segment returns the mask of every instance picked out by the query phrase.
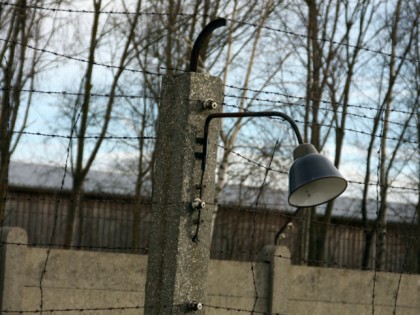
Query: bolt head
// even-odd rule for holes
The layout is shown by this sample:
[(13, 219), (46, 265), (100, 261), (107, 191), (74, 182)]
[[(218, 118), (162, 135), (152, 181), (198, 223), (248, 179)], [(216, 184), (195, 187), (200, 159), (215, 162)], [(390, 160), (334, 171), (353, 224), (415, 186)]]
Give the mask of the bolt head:
[(198, 209), (202, 209), (205, 208), (206, 205), (204, 201), (203, 202), (200, 198), (196, 198), (192, 203), (192, 208), (198, 210)]
[(203, 105), (204, 109), (216, 109), (218, 107), (218, 103), (216, 102), (212, 99), (208, 99), (204, 101)]
[(188, 310), (191, 311), (198, 311), (203, 309), (203, 304), (199, 302), (195, 301), (191, 301), (193, 302), (188, 303)]

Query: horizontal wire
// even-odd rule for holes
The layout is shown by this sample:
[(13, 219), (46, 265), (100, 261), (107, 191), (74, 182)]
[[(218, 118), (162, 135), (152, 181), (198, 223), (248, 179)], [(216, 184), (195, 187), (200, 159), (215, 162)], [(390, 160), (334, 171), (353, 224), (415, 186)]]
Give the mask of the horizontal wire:
[[(261, 252), (255, 252), (254, 254), (258, 256), (259, 254), (261, 258), (279, 258), (291, 261), (295, 266), (302, 263), (320, 265), (324, 265), (327, 267), (332, 267), (337, 268), (354, 270), (373, 271), (375, 270), (375, 267), (363, 267), (359, 265), (353, 265), (344, 263), (340, 263), (332, 261), (324, 260), (310, 259), (289, 257), (281, 254), (265, 254)], [(246, 256), (250, 254), (250, 252), (245, 250), (241, 250), (239, 251), (228, 252), (224, 251), (220, 251), (220, 253), (226, 253), (242, 255)], [(405, 275), (418, 275), (418, 273), (412, 272), (404, 272)], [(376, 269), (377, 271), (382, 272), (389, 272), (389, 269)], [(392, 273), (401, 273), (396, 271)]]
[[(372, 134), (371, 133), (347, 127), (348, 128), (340, 128), (343, 129), (343, 130), (361, 134), (389, 140), (395, 141), (399, 141), (402, 143), (418, 144), (418, 142), (413, 140), (401, 139), (394, 137), (384, 136), (380, 135)], [(336, 129), (339, 128), (334, 126), (321, 123), (316, 123), (309, 121), (304, 121), (296, 120), (297, 119), (293, 120), (297, 123), (304, 124), (314, 125)], [(240, 107), (240, 106), (224, 103), (221, 105), (228, 107), (239, 109), (242, 111), (249, 112), (254, 112), (249, 110)], [(268, 117), (269, 119), (278, 120), (280, 119), (276, 117)]]
[[(256, 212), (260, 214), (277, 216), (287, 218), (295, 218), (291, 213), (282, 211), (279, 207), (285, 209), (290, 206), (289, 204), (269, 203), (264, 202), (263, 205), (255, 209), (249, 209), (245, 206), (239, 207), (238, 203), (230, 203), (212, 204), (221, 207), (218, 211), (222, 209), (222, 212), (227, 211), (233, 207), (237, 211), (246, 213), (249, 212)], [(310, 221), (316, 224), (332, 226), (334, 228), (341, 228), (352, 229), (365, 232), (366, 231), (372, 231), (368, 228), (355, 226), (351, 226), (339, 223), (327, 223), (321, 220), (314, 219)], [(18, 198), (8, 197), (4, 200), (15, 200), (22, 201), (20, 200), (35, 201), (45, 201), (45, 198), (38, 198), (34, 197), (26, 198)], [(30, 211), (33, 214), (44, 216), (55, 216), (56, 214), (50, 212), (52, 211), (37, 211)], [(122, 201), (116, 199), (99, 199), (94, 201), (97, 203), (103, 203), (108, 202), (118, 203)], [(126, 209), (122, 209), (116, 208), (115, 211), (120, 214), (126, 212), (132, 212), (132, 208)], [(84, 218), (95, 219), (101, 219), (101, 216), (85, 215)], [(6, 215), (9, 213), (14, 213), (25, 212), (22, 210), (15, 210), (13, 211), (6, 211)], [(386, 235), (398, 237), (400, 235), (390, 232), (383, 233)], [(123, 220), (119, 219), (119, 221), (130, 222), (134, 222), (134, 220), (129, 218)], [(57, 200), (51, 199), (51, 201), (64, 201), (68, 202), (73, 199), (64, 199)], [(148, 203), (143, 203), (140, 205), (146, 205), (151, 206), (156, 204), (150, 202)], [(334, 208), (333, 210), (343, 212), (349, 209), (341, 209)], [(82, 203), (88, 205), (94, 203), (88, 200)], [(114, 220), (119, 218), (111, 217), (110, 218), (106, 218), (106, 220)], [(415, 237), (400, 236), (403, 238), (409, 238), (418, 239)], [(360, 221), (360, 218), (349, 217), (354, 220)], [(131, 202), (132, 205), (137, 205), (139, 203)], [(65, 217), (67, 214), (61, 214), (60, 217)], [(296, 218), (300, 220), (306, 220), (303, 218)], [(369, 220), (369, 222), (374, 222), (374, 220)], [(144, 212), (150, 213), (148, 210)], [(56, 245), (60, 247), (60, 244)]]
[(290, 173), (288, 172), (279, 170), (268, 167), (243, 155), (230, 149), (225, 147), (221, 145), (218, 145), (218, 147), (222, 148), (222, 149), (231, 153), (245, 160), (250, 163), (254, 164), (261, 168), (285, 175), (287, 175)]
[[(151, 200), (145, 200), (137, 201), (134, 195), (130, 195), (125, 198), (119, 196), (114, 198), (112, 197), (108, 197), (104, 196), (97, 200), (98, 193), (93, 193), (96, 197), (90, 197), (90, 192), (87, 193), (81, 193), (76, 195), (79, 196), (86, 197), (86, 199), (81, 200), (85, 203), (101, 203), (108, 202), (112, 201), (116, 203), (127, 204), (150, 205), (153, 204)], [(0, 200), (13, 201), (31, 201), (33, 200), (49, 202), (66, 201), (72, 202), (80, 199), (67, 198), (63, 197), (59, 198), (51, 197), (28, 197), (24, 196), (12, 197), (8, 196), (4, 198), (0, 198)], [(70, 195), (70, 190), (64, 190), (61, 195), (66, 195), (66, 194)], [(9, 190), (9, 193), (16, 194), (20, 194), (20, 192), (13, 191)], [(27, 189), (29, 187), (24, 187)], [(47, 195), (49, 192), (46, 192)]]
[[(253, 209), (240, 207), (236, 204), (220, 204), (222, 213), (229, 213), (229, 209), (235, 207), (235, 211), (241, 213), (257, 213), (260, 215), (264, 215), (281, 217), (287, 219), (294, 219), (298, 221), (308, 221), (306, 218), (296, 217), (291, 213), (283, 212), (280, 210), (275, 210), (272, 206), (277, 206), (277, 209), (279, 204), (268, 204), (264, 203), (262, 206)], [(372, 232), (372, 229), (368, 227), (356, 226), (354, 223), (350, 225), (340, 223), (326, 222), (320, 219), (310, 219), (311, 224), (315, 224), (320, 226), (331, 227), (332, 229), (351, 230), (361, 232)], [(148, 247), (142, 247), (120, 246), (116, 247), (93, 245), (80, 245), (78, 246), (70, 246), (76, 248), (98, 249), (121, 250), (133, 250), (135, 249), (148, 250)], [(136, 221), (133, 219), (124, 219), (113, 217), (106, 218), (98, 216), (85, 216), (83, 218), (97, 220), (116, 221), (125, 223), (134, 222)], [(66, 244), (54, 243), (53, 244), (47, 243), (22, 243), (18, 244), (6, 242), (2, 242), (2, 244), (9, 244), (33, 246), (43, 246), (66, 247)], [(420, 240), (420, 237), (409, 235), (403, 235), (388, 231), (383, 233), (384, 235), (398, 239), (403, 239)], [(47, 216), (54, 217), (55, 213), (41, 212), (30, 212), (40, 216)], [(355, 218), (342, 216), (334, 218), (339, 219), (347, 219), (361, 222), (361, 218)], [(116, 212), (130, 212), (127, 210), (118, 210), (117, 208)], [(60, 217), (67, 217), (67, 214), (61, 214)], [(375, 220), (369, 220), (369, 224), (375, 222)], [(16, 211), (20, 213), (25, 211)], [(33, 201), (37, 201), (35, 197)]]
[[(259, 28), (275, 32), (290, 35), (301, 38), (318, 40), (317, 41), (329, 43), (333, 45), (346, 47), (366, 51), (373, 54), (381, 55), (415, 63), (420, 61), (413, 58), (408, 58), (404, 56), (396, 55), (366, 47), (339, 42), (331, 39), (324, 38), (320, 38), (286, 30), (264, 25), (242, 21), (230, 18), (225, 18), (227, 21), (256, 28)], [(0, 3), (3, 5), (13, 6), (23, 8), (30, 8), (40, 10), (45, 10), (55, 12), (77, 13), (100, 14), (105, 14), (109, 15), (113, 14), (118, 15), (137, 15), (168, 16), (177, 15), (175, 16), (194, 17), (198, 16), (207, 17), (211, 16), (204, 14), (194, 14), (179, 12), (175, 14), (167, 12), (157, 13), (159, 12), (141, 12), (119, 11), (107, 10), (109, 11), (81, 10), (51, 8), (32, 5), (26, 5), (12, 4), (6, 1)]]
[[(44, 313), (67, 312), (78, 312), (82, 313), (85, 312), (116, 311), (131, 310), (148, 309), (152, 309), (156, 307), (149, 307), (137, 305), (137, 306), (108, 307), (86, 308), (66, 308), (60, 309), (32, 310), (2, 310), (2, 313), (15, 314), (31, 314)], [(243, 313), (267, 315), (283, 315), (279, 313), (270, 313), (258, 311), (253, 311), (245, 309), (229, 307), (225, 306), (219, 306), (208, 304), (201, 304), (205, 307), (221, 310), (234, 311), (238, 313), (244, 312)], [(185, 307), (187, 304), (176, 304), (169, 306), (162, 306), (163, 308), (180, 307)]]
[[(286, 218), (294, 218), (304, 222), (307, 219), (299, 217), (297, 219), (293, 214), (286, 212), (281, 212), (277, 210), (280, 204), (276, 203), (271, 204), (267, 203), (263, 203), (263, 206), (254, 209), (243, 207), (234, 210), (245, 213), (249, 212), (251, 213), (255, 212), (266, 215), (273, 215)], [(353, 225), (347, 225), (339, 223), (328, 223), (322, 220), (315, 219), (310, 222), (321, 225), (330, 226), (333, 228), (347, 229), (365, 232), (371, 232), (371, 228), (360, 227)], [(20, 200), (37, 201), (50, 201), (54, 202), (61, 201), (70, 201), (73, 199), (59, 198), (50, 198), (24, 197), (18, 196), (20, 197), (7, 197), (3, 199), (6, 201), (11, 200), (22, 201)], [(82, 202), (88, 204), (101, 202), (121, 202), (135, 204), (139, 204), (134, 200), (130, 202), (125, 200), (106, 198), (102, 199), (96, 199), (92, 200), (88, 199)], [(402, 235), (390, 232), (383, 232), (384, 235), (400, 238), (418, 240), (420, 237)], [(221, 206), (223, 210), (221, 211), (229, 211), (230, 208), (234, 207), (238, 207), (238, 203), (223, 203), (221, 204), (209, 204), (216, 206)], [(54, 216), (54, 214), (46, 211), (36, 211), (36, 214)], [(147, 205), (151, 206), (157, 204), (150, 201), (145, 201), (140, 205)], [(116, 209), (120, 212), (126, 212), (131, 211), (128, 209)], [(99, 219), (102, 217), (90, 216), (87, 218)], [(186, 205), (189, 202), (180, 202), (178, 204)], [(127, 219), (122, 221), (126, 222), (134, 220)], [(38, 244), (42, 247), (47, 244)], [(56, 244), (56, 246), (63, 246), (65, 245)], [(284, 203), (283, 207), (290, 206), (285, 204)], [(354, 220), (359, 220), (361, 219), (354, 218)], [(167, 205), (172, 205), (176, 203), (172, 203)], [(369, 222), (374, 222), (374, 220), (370, 220)], [(376, 186), (373, 182), (371, 185)], [(117, 249), (125, 249), (123, 248), (114, 248)], [(395, 187), (401, 189), (402, 187)], [(271, 206), (277, 207), (275, 209)], [(113, 220), (116, 218), (109, 218)], [(65, 214), (60, 216), (66, 216)], [(103, 248), (107, 250), (107, 247)], [(11, 211), (6, 211), (7, 213)]]
[[(71, 96), (85, 96), (86, 94), (87, 93), (82, 93), (66, 91), (58, 91), (30, 89), (25, 89), (21, 88), (21, 89), (13, 87), (1, 87), (0, 90), (5, 91), (10, 90), (22, 92), (42, 94), (52, 95)], [(150, 96), (146, 96), (130, 94), (114, 94), (113, 96), (114, 98), (147, 99), (148, 99), (158, 100), (162, 98), (157, 98)], [(107, 98), (111, 97), (111, 95), (107, 93), (99, 94), (101, 93), (89, 93), (89, 96), (96, 97), (103, 97)]]
[(14, 242), (8, 242), (2, 241), (0, 244), (5, 245), (12, 245), (20, 247), (20, 246), (41, 247), (62, 248), (75, 249), (94, 250), (103, 249), (116, 251), (121, 250), (126, 250), (133, 251), (138, 250), (147, 251), (150, 249), (147, 247), (143, 247), (121, 246), (111, 246), (89, 245), (69, 245), (57, 243), (40, 243), (34, 242), (30, 243)]
[(51, 54), (55, 56), (75, 61), (94, 65), (104, 67), (108, 69), (117, 69), (129, 72), (138, 73), (143, 73), (152, 75), (163, 76), (164, 74), (147, 70), (140, 70), (123, 67), (101, 63), (94, 61), (93, 62), (82, 58), (74, 57), (53, 51), (42, 48), (38, 48), (28, 44), (23, 44), (17, 41), (9, 40), (0, 37), (0, 41), (14, 44), (34, 50), (39, 52)]
[[(401, 190), (411, 191), (415, 192), (419, 192), (420, 190), (417, 188), (400, 186), (390, 185), (386, 185), (371, 182), (367, 183), (368, 186), (372, 186), (379, 187), (396, 189)], [(359, 185), (366, 185), (365, 183), (358, 181), (351, 180), (347, 180), (348, 183)]]
[(195, 14), (179, 12), (175, 14), (174, 13), (156, 12), (135, 12), (123, 10), (118, 11), (114, 10), (104, 10), (98, 11), (94, 10), (74, 9), (68, 9), (52, 8), (34, 5), (27, 5), (13, 4), (7, 1), (1, 1), (0, 5), (4, 5), (16, 7), (21, 8), (34, 9), (46, 11), (67, 13), (86, 14), (95, 14), (118, 15), (137, 15), (141, 16), (144, 15), (149, 16), (147, 15), (156, 16), (174, 16), (172, 15), (191, 17), (195, 16), (210, 17), (210, 15), (204, 14)]
[[(232, 95), (225, 94), (225, 97), (229, 97), (233, 98), (251, 100), (266, 102), (276, 104), (280, 103), (284, 105), (293, 107), (297, 106), (306, 108), (306, 105), (302, 104), (288, 102), (276, 100), (267, 99), (251, 97), (244, 97)], [(348, 112), (347, 111), (346, 115), (360, 118), (372, 120), (376, 120), (376, 118), (365, 115)], [(381, 121), (401, 126), (405, 126), (413, 128), (417, 128), (417, 126), (389, 120), (382, 119)], [(338, 110), (334, 110), (333, 108), (319, 107), (318, 110), (328, 111), (339, 114), (343, 114), (343, 112)], [(269, 106), (266, 104), (255, 104), (252, 106)], [(380, 108), (368, 108), (371, 110), (380, 111)], [(301, 98), (299, 97), (289, 95), (288, 97), (293, 98)], [(308, 108), (314, 108), (314, 105), (309, 105)], [(307, 98), (302, 98), (302, 100), (307, 100)], [(408, 114), (413, 115), (413, 113), (407, 113)], [(327, 103), (327, 100), (322, 102)]]
[[(297, 99), (303, 101), (309, 100), (319, 102), (325, 104), (333, 104), (333, 102), (327, 100), (311, 98), (299, 96), (296, 96), (279, 92), (268, 91), (260, 90), (249, 88), (244, 88), (232, 85), (226, 84), (224, 86), (231, 88), (243, 91), (250, 91), (256, 93), (262, 94), (275, 95), (284, 97)], [(349, 104), (340, 102), (336, 102), (337, 105), (345, 106), (354, 108), (370, 110), (374, 111), (378, 111), (381, 109), (372, 107), (365, 105)], [(392, 112), (406, 114), (412, 114), (412, 112), (401, 110), (391, 108), (389, 111)], [(229, 95), (230, 97), (236, 97), (234, 95)], [(243, 98), (240, 96), (236, 96), (238, 98)], [(248, 98), (253, 99), (252, 96)], [(271, 102), (276, 102), (275, 100)], [(309, 106), (312, 107), (314, 106)]]
[[(282, 212), (275, 210), (271, 207), (267, 209), (265, 208), (266, 204), (257, 208), (251, 208), (251, 206), (248, 208), (238, 208), (234, 210), (238, 212), (251, 213), (255, 212), (261, 215), (273, 216), (282, 217), (286, 219), (294, 219), (298, 221), (310, 222), (312, 224), (316, 224), (322, 226), (327, 226), (336, 229), (352, 230), (360, 232), (372, 232), (372, 229), (368, 227), (366, 228), (362, 226), (357, 226), (354, 224), (347, 224), (330, 222), (326, 222), (320, 219), (308, 219), (304, 217), (297, 217), (291, 212)], [(418, 237), (410, 235), (403, 235), (387, 231), (382, 233), (384, 235), (396, 238), (405, 239), (420, 240), (420, 236)], [(355, 218), (342, 216), (340, 217), (335, 217), (332, 219), (353, 220), (363, 223), (360, 218)], [(238, 204), (232, 205), (226, 205), (220, 204), (228, 209), (226, 209), (222, 209), (222, 213), (229, 210), (233, 206), (238, 206)], [(369, 220), (368, 224), (376, 222), (376, 220)], [(277, 206), (278, 202), (274, 204), (267, 204), (270, 206)], [(333, 212), (338, 209), (334, 208)], [(319, 217), (323, 217), (321, 214)]]
[[(234, 151), (221, 145), (217, 145), (226, 151), (228, 151), (237, 156), (245, 160), (250, 163), (254, 164), (264, 169), (272, 171), (278, 173), (283, 174), (288, 176), (289, 172), (273, 169), (274, 168), (269, 168), (260, 163), (249, 158), (239, 153)], [(382, 187), (396, 189), (412, 191), (417, 192), (419, 191), (419, 189), (410, 187), (397, 186), (391, 185), (385, 185), (379, 184), (379, 187)], [(360, 185), (365, 185), (365, 183), (358, 181), (351, 180), (347, 180), (348, 183)], [(377, 183), (370, 182), (366, 184), (369, 186), (373, 186), (377, 187), (379, 183)], [(298, 122), (300, 121), (295, 121)]]
[(237, 313), (246, 313), (253, 314), (272, 315), (283, 315), (280, 313), (270, 313), (253, 310), (250, 310), (232, 307), (223, 306), (219, 306), (208, 304), (203, 304), (204, 307), (206, 307), (218, 310), (222, 310), (233, 311)]
[[(0, 90), (4, 91), (9, 90), (17, 91), (22, 92), (42, 94), (50, 95), (73, 96), (85, 96), (87, 93), (82, 93), (66, 91), (59, 91), (45, 90), (16, 88), (14, 87), (1, 87)], [(261, 101), (276, 104), (280, 103), (289, 106), (293, 106), (306, 107), (306, 105), (276, 100), (260, 98), (249, 97), (245, 97), (227, 94), (224, 94), (225, 97), (241, 99)], [(151, 96), (146, 96), (131, 94), (116, 94), (112, 97), (119, 98), (142, 99), (151, 99), (156, 101), (161, 99), (160, 97), (156, 98)], [(347, 115), (366, 119), (375, 120), (375, 117), (370, 117), (365, 115), (353, 113), (347, 113)], [(370, 110), (375, 111), (379, 111), (379, 108), (368, 107), (360, 105), (352, 105), (348, 104), (348, 107), (356, 107)], [(89, 95), (93, 97), (102, 97), (109, 98), (111, 95), (107, 93), (90, 93)], [(284, 94), (285, 97), (291, 98), (295, 98), (303, 101), (309, 99), (307, 98)], [(341, 111), (337, 111), (331, 108), (321, 107), (320, 106), (319, 110), (329, 111), (331, 112), (342, 113)], [(405, 123), (398, 122), (390, 120), (382, 120), (393, 124), (402, 126), (406, 126)], [(412, 115), (412, 113), (406, 111), (402, 111), (394, 110), (396, 112)], [(332, 102), (323, 100), (322, 103), (326, 103), (330, 104)], [(416, 128), (418, 126), (407, 125), (409, 127)], [(265, 104), (258, 104), (261, 106), (265, 106)], [(311, 105), (308, 107), (313, 108), (313, 106)], [(392, 109), (389, 111), (393, 111)]]
[[(129, 140), (137, 140), (142, 139), (149, 140), (153, 139), (156, 140), (156, 137), (152, 137), (124, 136), (87, 136), (82, 137), (80, 136), (73, 136), (57, 134), (51, 134), (38, 132), (18, 131), (14, 131), (11, 133), (17, 134), (48, 137), (54, 138), (75, 139), (82, 139), (80, 138), (89, 139), (112, 139), (116, 140), (120, 139)], [(418, 144), (416, 140), (401, 139), (394, 137), (378, 135), (363, 131), (346, 127), (348, 128), (343, 128), (343, 130), (364, 135), (373, 136), (377, 138), (381, 138), (393, 141), (401, 141), (401, 143)], [(321, 123), (316, 123), (308, 121), (294, 120), (296, 123), (314, 125), (331, 128), (337, 128), (337, 127)], [(225, 103), (223, 103), (222, 106), (231, 107), (249, 112), (253, 111), (243, 109), (238, 106)], [(270, 117), (276, 121), (278, 119)]]
[[(137, 305), (138, 306), (130, 306), (112, 307), (108, 307), (86, 308), (77, 308), (47, 309), (39, 310), (41, 309), (31, 310), (19, 310), (21, 311), (13, 310), (2, 310), (2, 313), (12, 313), (10, 314), (16, 313), (21, 314), (25, 313), (30, 314), (45, 313), (66, 312), (94, 312), (105, 311), (132, 310), (145, 309), (145, 306), (141, 306)], [(172, 305), (175, 306), (177, 305)]]
[(369, 52), (370, 53), (382, 55), (388, 57), (392, 57), (404, 61), (408, 61), (414, 63), (420, 62), (419, 60), (398, 55), (395, 55), (378, 50), (373, 49), (361, 46), (338, 42), (330, 39), (323, 38), (319, 38), (298, 33), (281, 29), (268, 26), (241, 21), (239, 21), (232, 19), (226, 18), (227, 21), (236, 22), (236, 23), (250, 26), (254, 27), (258, 27), (272, 31), (307, 39), (313, 39), (321, 42), (325, 42), (330, 43), (334, 45), (352, 48)]
[(38, 136), (55, 138), (74, 139), (101, 139), (122, 140), (141, 140), (139, 139), (148, 140), (154, 140), (158, 139), (156, 137), (146, 136), (141, 137), (137, 136), (93, 136), (95, 135), (83, 136), (83, 137), (75, 135), (75, 136), (56, 134), (50, 134), (38, 132), (15, 131), (14, 131), (12, 133), (16, 134), (25, 135)]

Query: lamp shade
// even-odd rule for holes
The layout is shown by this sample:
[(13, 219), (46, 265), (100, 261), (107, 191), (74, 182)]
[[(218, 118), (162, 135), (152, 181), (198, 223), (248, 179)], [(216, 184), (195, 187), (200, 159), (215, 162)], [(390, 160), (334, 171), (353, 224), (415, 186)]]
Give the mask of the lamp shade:
[(289, 173), (289, 204), (296, 207), (309, 207), (319, 205), (329, 201), (335, 198), (345, 191), (347, 187), (347, 182), (333, 164), (325, 157), (317, 152), (317, 150), (310, 144), (302, 144), (294, 150), (294, 156), (295, 160)]

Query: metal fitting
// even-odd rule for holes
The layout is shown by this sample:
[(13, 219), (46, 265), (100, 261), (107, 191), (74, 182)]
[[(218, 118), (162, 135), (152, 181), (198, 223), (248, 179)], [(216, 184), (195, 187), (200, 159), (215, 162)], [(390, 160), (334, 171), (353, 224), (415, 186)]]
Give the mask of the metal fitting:
[(196, 210), (202, 209), (205, 208), (206, 203), (199, 198), (196, 198), (192, 203), (192, 208)]
[(203, 102), (203, 108), (206, 109), (211, 109), (209, 110), (213, 109), (213, 110), (217, 108), (218, 107), (218, 103), (216, 102), (212, 99), (208, 99)]
[(198, 311), (203, 309), (203, 307), (202, 303), (200, 303), (196, 301), (191, 301), (193, 302), (188, 303), (187, 307), (188, 311)]

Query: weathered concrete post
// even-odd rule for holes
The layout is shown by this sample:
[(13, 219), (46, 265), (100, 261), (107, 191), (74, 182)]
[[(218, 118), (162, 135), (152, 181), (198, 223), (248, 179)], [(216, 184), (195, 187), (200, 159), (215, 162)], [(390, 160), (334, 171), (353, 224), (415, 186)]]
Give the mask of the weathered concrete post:
[[(201, 160), (195, 154), (202, 151), (202, 144), (197, 140), (203, 137), (204, 123), (208, 114), (220, 111), (223, 98), (223, 84), (220, 78), (198, 73), (187, 73), (181, 75), (164, 77), (163, 81), (158, 126), (158, 139), (156, 145), (156, 158), (153, 193), (151, 224), (145, 304), (145, 314), (184, 314), (192, 311), (190, 302), (205, 303), (207, 271), (210, 254), (212, 214), (214, 210), (214, 182), (219, 122), (212, 123), (209, 134), (209, 148), (203, 186), (202, 200), (206, 203), (205, 208), (201, 209), (200, 222), (198, 222), (199, 212), (192, 207), (192, 202), (198, 197), (201, 177)], [(206, 109), (203, 105), (208, 98), (220, 104), (217, 108)], [(197, 223), (199, 223), (199, 243), (192, 240), (196, 230)], [(195, 311), (204, 315), (204, 309)]]
[(26, 257), (28, 249), (27, 246), (28, 238), (26, 232), (20, 228), (10, 227), (12, 228), (2, 228), (1, 233), (1, 243), (0, 284), (0, 314), (3, 311), (11, 311), (16, 312), (23, 311), (22, 307), (24, 283), (25, 277)]

